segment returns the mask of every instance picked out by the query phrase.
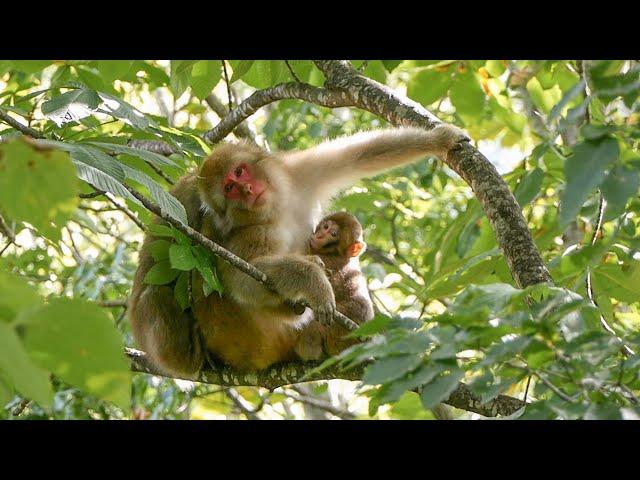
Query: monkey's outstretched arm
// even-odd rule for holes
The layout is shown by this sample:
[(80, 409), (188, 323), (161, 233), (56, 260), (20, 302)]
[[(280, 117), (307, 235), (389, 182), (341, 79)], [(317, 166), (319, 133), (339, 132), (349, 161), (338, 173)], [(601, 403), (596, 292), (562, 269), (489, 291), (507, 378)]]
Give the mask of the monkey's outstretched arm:
[(441, 125), (431, 130), (412, 128), (389, 129), (365, 132), (323, 143), (315, 147), (290, 154), (284, 161), (289, 165), (294, 182), (308, 191), (312, 191), (324, 199), (328, 198), (362, 178), (372, 176), (388, 169), (405, 164), (427, 155), (435, 155), (443, 159), (460, 141), (468, 138), (460, 129), (449, 125)]

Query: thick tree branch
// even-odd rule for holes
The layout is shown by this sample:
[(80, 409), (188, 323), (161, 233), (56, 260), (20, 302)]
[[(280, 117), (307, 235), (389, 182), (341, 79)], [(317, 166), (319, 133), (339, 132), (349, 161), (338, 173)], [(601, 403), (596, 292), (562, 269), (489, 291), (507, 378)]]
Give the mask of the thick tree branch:
[[(225, 118), (229, 113), (228, 107), (224, 105), (220, 99), (214, 95), (210, 93), (205, 99), (206, 102), (217, 115), (221, 119)], [(232, 131), (237, 137), (247, 139), (255, 143), (256, 142), (255, 137), (253, 133), (245, 123), (241, 123)]]
[[(551, 277), (534, 243), (519, 206), (508, 187), (495, 168), (476, 148), (466, 142), (448, 156), (445, 162), (469, 184), (480, 202), (489, 221), (515, 281), (521, 288), (541, 282), (552, 282)], [(351, 99), (355, 106), (376, 114), (397, 126), (412, 126), (431, 129), (441, 122), (436, 117), (419, 104), (396, 94), (393, 90), (358, 73), (347, 61), (315, 61), (316, 66), (325, 74), (327, 87), (335, 95), (342, 94), (346, 100)]]
[[(329, 367), (318, 373), (307, 375), (320, 364), (316, 362), (293, 362), (273, 366), (266, 370), (248, 373), (242, 373), (223, 365), (210, 367), (190, 377), (184, 376), (179, 378), (194, 381), (222, 386), (251, 386), (262, 387), (272, 390), (276, 388), (303, 382), (338, 379), (360, 381), (365, 366), (359, 366), (348, 370), (344, 370), (335, 365)], [(444, 403), (454, 407), (489, 417), (510, 415), (525, 406), (524, 402), (518, 399), (501, 394), (491, 401), (483, 404), (478, 397), (474, 396), (466, 385), (460, 384), (457, 388)], [(131, 362), (132, 371), (168, 377), (157, 369), (148, 359), (145, 353), (134, 349), (127, 348), (126, 353)]]
[(243, 121), (255, 113), (259, 108), (276, 101), (286, 99), (297, 99), (331, 108), (355, 105), (344, 93), (311, 86), (307, 84), (292, 82), (280, 84), (263, 90), (256, 91), (236, 108), (223, 118), (218, 125), (204, 134), (205, 140), (214, 144), (222, 140), (230, 133)]

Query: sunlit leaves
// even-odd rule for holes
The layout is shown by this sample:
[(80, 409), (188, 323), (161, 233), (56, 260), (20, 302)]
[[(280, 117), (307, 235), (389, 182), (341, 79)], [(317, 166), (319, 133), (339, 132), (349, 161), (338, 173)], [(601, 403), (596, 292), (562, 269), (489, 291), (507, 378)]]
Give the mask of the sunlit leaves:
[(98, 108), (102, 101), (99, 95), (93, 90), (76, 89), (57, 96), (42, 104), (42, 112), (59, 126), (72, 121), (77, 121), (88, 116)]
[(213, 61), (208, 60), (204, 61), (198, 61), (193, 65), (191, 73), (190, 85), (194, 95), (199, 99), (203, 99), (210, 94), (215, 86), (221, 78), (221, 65), (220, 61)]
[(130, 407), (129, 399), (130, 391), (131, 373), (123, 351), (123, 339), (104, 310), (97, 306), (76, 300), (64, 299), (56, 299), (49, 302), (45, 307), (26, 316), (22, 320), (25, 327), (24, 345), (36, 363), (67, 382), (103, 399), (111, 401), (127, 411)]
[[(59, 237), (59, 229), (65, 222), (77, 205), (79, 188), (75, 169), (67, 153), (46, 149), (22, 140), (16, 140), (0, 145), (0, 206), (9, 219), (29, 222), (44, 234), (55, 239)], [(56, 222), (57, 228), (51, 225), (52, 221)]]
[(412, 76), (407, 86), (407, 95), (412, 99), (424, 105), (428, 105), (442, 98), (446, 93), (451, 85), (452, 79), (450, 70), (441, 71), (437, 69), (421, 70)]

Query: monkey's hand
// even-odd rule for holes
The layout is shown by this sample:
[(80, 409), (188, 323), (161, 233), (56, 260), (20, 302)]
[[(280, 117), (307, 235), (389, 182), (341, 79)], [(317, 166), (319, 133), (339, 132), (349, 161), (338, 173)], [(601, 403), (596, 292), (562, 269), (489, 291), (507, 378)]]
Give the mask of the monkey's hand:
[[(274, 289), (280, 296), (280, 303), (284, 298), (288, 304), (304, 301), (315, 313), (315, 318), (325, 325), (331, 323), (336, 309), (335, 296), (330, 283), (324, 271), (315, 261), (311, 261), (308, 256), (290, 255), (279, 255), (259, 258), (251, 262), (268, 276)], [(260, 296), (260, 289), (254, 287), (246, 292), (247, 300), (255, 304), (259, 303), (268, 304), (269, 298)]]

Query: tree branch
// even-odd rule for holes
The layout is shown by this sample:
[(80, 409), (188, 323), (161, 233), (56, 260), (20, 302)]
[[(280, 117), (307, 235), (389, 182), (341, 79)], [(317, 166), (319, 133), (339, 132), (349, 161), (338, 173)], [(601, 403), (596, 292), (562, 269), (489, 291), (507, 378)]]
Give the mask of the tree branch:
[(44, 135), (32, 128), (26, 125), (23, 125), (0, 108), (0, 120), (1, 120), (15, 129), (21, 132), (25, 135), (35, 138), (44, 138)]
[[(521, 211), (520, 207), (506, 184), (493, 165), (476, 149), (465, 141), (459, 149), (452, 151), (446, 160), (447, 165), (462, 177), (471, 187), (482, 206), (495, 234), (517, 286), (524, 287), (542, 282), (552, 282), (551, 277), (534, 243)], [(397, 126), (412, 126), (430, 129), (441, 123), (436, 117), (419, 104), (409, 99), (400, 97), (393, 90), (358, 73), (347, 61), (315, 61), (316, 66), (325, 74), (327, 87), (335, 95), (340, 95), (347, 103), (350, 99), (355, 106), (376, 114)]]
[(333, 108), (355, 105), (344, 93), (311, 86), (303, 83), (290, 82), (281, 84), (265, 89), (256, 91), (237, 107), (222, 119), (218, 125), (204, 134), (205, 140), (214, 144), (222, 140), (243, 121), (255, 113), (259, 108), (276, 101), (286, 99), (298, 99), (323, 106)]
[[(335, 365), (325, 368), (321, 372), (308, 375), (312, 370), (318, 366), (319, 362), (292, 362), (276, 365), (262, 371), (246, 373), (238, 372), (225, 365), (218, 365), (204, 369), (200, 372), (192, 376), (180, 376), (181, 379), (222, 386), (253, 386), (266, 388), (270, 390), (289, 385), (305, 382), (338, 379), (356, 381), (360, 381), (365, 367), (363, 365), (347, 370), (343, 370)], [(501, 395), (484, 404), (470, 390), (466, 385), (460, 384), (444, 403), (454, 407), (489, 417), (510, 415), (525, 406), (524, 402), (513, 397)], [(131, 348), (126, 348), (126, 354), (131, 361), (131, 367), (132, 371), (173, 378), (159, 371), (148, 359), (145, 353)]]
[[(217, 115), (221, 119), (225, 118), (229, 112), (228, 108), (222, 102), (219, 98), (212, 94), (209, 94), (205, 99), (206, 102)], [(245, 123), (241, 123), (232, 131), (237, 137), (247, 139), (255, 143), (256, 142), (255, 137), (253, 133)]]

